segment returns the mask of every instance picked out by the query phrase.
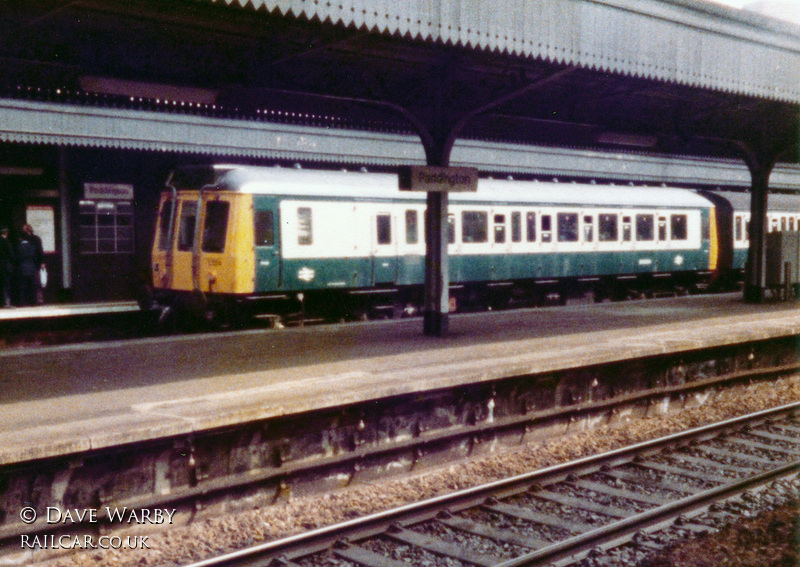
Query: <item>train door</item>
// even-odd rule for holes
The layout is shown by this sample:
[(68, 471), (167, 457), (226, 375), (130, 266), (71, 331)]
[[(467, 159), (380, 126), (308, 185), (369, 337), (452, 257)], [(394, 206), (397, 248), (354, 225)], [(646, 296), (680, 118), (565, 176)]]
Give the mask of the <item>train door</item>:
[(280, 226), (279, 221), (279, 212), (277, 200), (265, 198), (255, 198), (254, 203), (254, 210), (253, 214), (256, 272), (255, 291), (262, 292), (279, 289), (281, 285), (281, 264), (279, 235), (276, 229)]
[(597, 224), (597, 215), (592, 211), (583, 211), (581, 217), (581, 232), (582, 250), (593, 252), (597, 251), (598, 247)]
[(168, 289), (173, 286), (173, 266), (174, 258), (173, 245), (175, 233), (176, 201), (174, 193), (170, 195), (163, 194), (159, 211), (157, 226), (157, 232), (152, 253), (152, 271), (153, 285), (157, 288)]
[(174, 242), (168, 269), (168, 276), (171, 289), (190, 291), (195, 289), (196, 272), (195, 268), (194, 249), (197, 226), (197, 201), (196, 197), (178, 199), (176, 207), (176, 218)]
[(492, 229), (491, 230), (491, 279), (506, 279), (510, 278), (511, 266), (511, 238), (509, 233), (508, 220), (509, 215), (505, 211), (494, 209), (491, 212)]
[(373, 217), (372, 228), (372, 236), (373, 244), (371, 253), (372, 261), (373, 284), (387, 283), (394, 283), (397, 275), (397, 240), (394, 228), (395, 221), (389, 212), (380, 212)]

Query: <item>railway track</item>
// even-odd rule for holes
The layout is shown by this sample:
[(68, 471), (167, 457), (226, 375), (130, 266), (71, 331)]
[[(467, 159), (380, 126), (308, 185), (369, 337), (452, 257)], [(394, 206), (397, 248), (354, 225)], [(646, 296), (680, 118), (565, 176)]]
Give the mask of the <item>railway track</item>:
[[(401, 567), (406, 565), (508, 567), (579, 564), (619, 565), (622, 555), (652, 552), (657, 546), (647, 540), (647, 534), (672, 530), (678, 537), (714, 529), (715, 515), (731, 515), (721, 502), (740, 497), (746, 502), (761, 499), (772, 502), (797, 492), (800, 467), (800, 404), (792, 404), (576, 461), (361, 518), (197, 563), (190, 567), (255, 566), (313, 567), (335, 565), (342, 567)], [(624, 564), (636, 564), (629, 555)]]

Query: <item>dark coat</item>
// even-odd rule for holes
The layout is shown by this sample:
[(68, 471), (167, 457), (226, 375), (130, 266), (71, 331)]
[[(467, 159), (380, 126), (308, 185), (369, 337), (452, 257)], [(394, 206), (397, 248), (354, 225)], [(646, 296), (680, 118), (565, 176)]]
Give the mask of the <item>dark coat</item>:
[(36, 276), (43, 261), (43, 250), (41, 240), (38, 236), (29, 234), (22, 233), (17, 244), (16, 251), (16, 255), (17, 267), (19, 275), (23, 277), (31, 277)]
[(14, 272), (15, 258), (15, 252), (10, 240), (7, 238), (0, 237), (0, 270), (5, 274), (11, 274)]

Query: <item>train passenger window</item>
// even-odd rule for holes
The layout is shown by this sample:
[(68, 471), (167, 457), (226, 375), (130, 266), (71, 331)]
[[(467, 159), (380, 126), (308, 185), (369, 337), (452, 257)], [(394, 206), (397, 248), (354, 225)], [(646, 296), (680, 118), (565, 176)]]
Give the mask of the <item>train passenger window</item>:
[(680, 214), (678, 215), (671, 215), (670, 221), (671, 235), (672, 240), (688, 240), (688, 224), (687, 215)]
[(224, 251), (226, 240), (230, 203), (225, 201), (212, 201), (207, 203), (205, 215), (205, 224), (202, 245), (202, 252), (220, 253)]
[(781, 231), (786, 231), (787, 229), (787, 218), (785, 217), (781, 217)]
[(536, 242), (536, 212), (527, 212), (526, 215), (526, 238), (527, 242)]
[(636, 217), (636, 241), (650, 241), (654, 240), (654, 219), (653, 215), (645, 214), (638, 214)]
[(312, 224), (312, 211), (310, 207), (300, 207), (297, 209), (298, 217), (298, 245), (310, 245), (313, 243)]
[(192, 250), (194, 243), (194, 238), (196, 219), (196, 212), (197, 208), (195, 202), (184, 201), (182, 205), (180, 218), (178, 238), (178, 249), (181, 251), (187, 251)]
[(734, 229), (734, 238), (736, 241), (740, 241), (744, 240), (743, 227), (743, 218), (737, 215), (735, 218)]
[(745, 241), (749, 241), (750, 229), (750, 221), (746, 219), (745, 224), (745, 231), (744, 235)]
[(668, 239), (667, 232), (667, 226), (666, 217), (658, 217), (658, 241), (665, 241)]
[(274, 223), (274, 216), (272, 211), (255, 211), (254, 216), (254, 224), (255, 246), (272, 246), (275, 244)]
[(599, 241), (603, 242), (616, 241), (618, 240), (618, 216), (615, 214), (601, 214), (599, 217)]
[(793, 218), (789, 218), (789, 230), (794, 231), (795, 229), (795, 219)]
[(467, 243), (482, 243), (488, 241), (488, 213), (479, 211), (464, 211), (462, 214), (462, 242)]
[(516, 211), (511, 213), (511, 238), (514, 243), (521, 242), (522, 238), (521, 215), (520, 211)]
[(391, 233), (391, 216), (388, 214), (380, 214), (376, 216), (377, 242), (380, 245), (386, 245), (391, 244), (392, 240)]
[(632, 241), (632, 217), (628, 216), (624, 216), (622, 220), (623, 225), (622, 230), (622, 241)]
[(418, 215), (416, 210), (406, 210), (405, 215), (406, 239), (406, 244), (416, 244), (419, 242), (418, 221)]
[(541, 239), (542, 242), (552, 242), (552, 219), (551, 215), (542, 215), (541, 218), (541, 232), (542, 230)]
[(170, 233), (170, 222), (172, 214), (172, 200), (168, 200), (163, 203), (159, 216), (159, 230), (160, 228), (158, 248), (163, 251), (167, 250), (171, 244), (168, 240)]
[(449, 213), (447, 221), (448, 225), (447, 227), (448, 233), (448, 244), (455, 244), (455, 216)]
[(585, 242), (593, 242), (594, 238), (594, 221), (593, 217), (589, 216), (583, 216), (583, 236)]
[(579, 238), (578, 221), (578, 213), (557, 213), (558, 231), (558, 242), (577, 242)]
[(506, 231), (505, 222), (506, 218), (505, 215), (499, 214), (493, 215), (494, 243), (506, 243)]

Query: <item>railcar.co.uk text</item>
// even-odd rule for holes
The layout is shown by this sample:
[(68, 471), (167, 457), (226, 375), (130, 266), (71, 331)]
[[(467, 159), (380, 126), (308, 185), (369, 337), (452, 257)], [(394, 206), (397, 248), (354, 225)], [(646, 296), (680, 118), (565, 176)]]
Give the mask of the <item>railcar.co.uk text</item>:
[[(33, 507), (25, 507), (20, 512), (19, 516), (23, 523), (30, 524), (40, 523), (48, 526), (78, 524), (93, 524), (99, 522), (133, 525), (156, 525), (173, 524), (176, 509), (136, 509), (125, 507), (113, 507), (77, 509), (63, 509), (59, 507), (47, 507), (42, 515)], [(81, 549), (149, 549), (148, 536), (138, 535), (104, 535), (98, 536), (90, 534), (75, 535), (59, 534), (21, 534), (21, 548), (35, 550), (51, 549), (74, 550)]]

